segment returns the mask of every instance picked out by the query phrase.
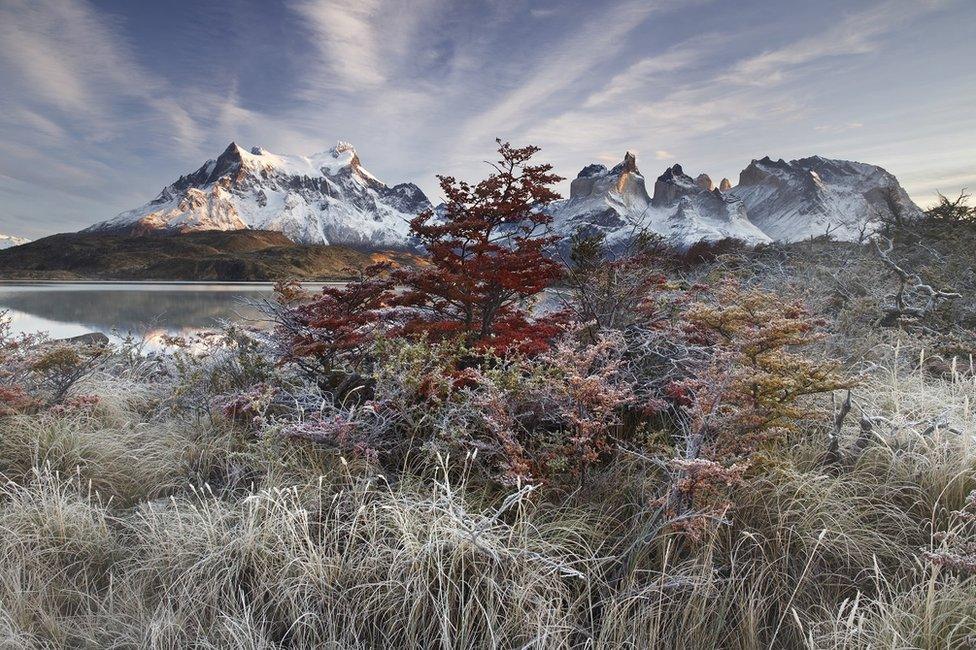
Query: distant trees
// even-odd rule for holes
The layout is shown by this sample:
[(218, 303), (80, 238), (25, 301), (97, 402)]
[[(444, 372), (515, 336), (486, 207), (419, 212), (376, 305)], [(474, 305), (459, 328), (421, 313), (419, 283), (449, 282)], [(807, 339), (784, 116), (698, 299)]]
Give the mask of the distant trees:
[(968, 206), (970, 196), (964, 188), (956, 199), (951, 200), (940, 192), (938, 194), (938, 204), (926, 211), (926, 217), (934, 223), (955, 224), (965, 222), (972, 223), (976, 222), (976, 207)]

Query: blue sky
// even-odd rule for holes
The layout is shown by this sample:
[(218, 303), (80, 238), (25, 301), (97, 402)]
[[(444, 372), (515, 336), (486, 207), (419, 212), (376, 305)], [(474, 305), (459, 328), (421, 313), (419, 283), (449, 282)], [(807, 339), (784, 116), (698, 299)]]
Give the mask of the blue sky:
[(816, 154), (879, 164), (896, 174), (918, 203), (929, 204), (936, 190), (976, 189), (976, 3), (972, 0), (821, 0), (810, 2), (761, 0), (465, 1), (430, 0), (137, 2), (129, 0), (0, 0), (0, 232), (31, 237), (77, 229), (152, 199), (164, 185), (220, 153), (231, 140), (283, 153), (307, 154), (326, 149), (339, 139), (354, 142), (366, 167), (386, 182), (415, 181), (436, 200), (435, 173), (480, 178), (496, 137), (540, 145), (559, 173), (570, 178), (591, 161), (614, 163), (632, 149), (644, 174), (653, 179), (670, 163), (734, 180), (750, 159), (768, 155), (787, 159)]

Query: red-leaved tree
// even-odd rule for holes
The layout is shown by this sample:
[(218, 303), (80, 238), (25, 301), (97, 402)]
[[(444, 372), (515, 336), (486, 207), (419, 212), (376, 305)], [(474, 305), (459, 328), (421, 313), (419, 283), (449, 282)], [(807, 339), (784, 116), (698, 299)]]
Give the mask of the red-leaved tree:
[(361, 271), (359, 277), (341, 286), (325, 285), (317, 296), (307, 293), (297, 282), (281, 282), (276, 285), (276, 303), (268, 306), (270, 315), (276, 324), (277, 336), (281, 346), (279, 352), (283, 359), (296, 364), (310, 375), (318, 377), (320, 384), (341, 396), (361, 382), (359, 367), (366, 356), (375, 337), (382, 329), (382, 322), (389, 313), (394, 302), (393, 282), (388, 264), (375, 264)]
[(410, 336), (425, 335), (432, 341), (461, 337), (471, 346), (503, 353), (513, 350), (531, 354), (546, 349), (547, 343), (559, 330), (557, 317), (533, 318), (525, 301), (551, 286), (563, 273), (560, 265), (545, 255), (545, 248), (554, 241), (550, 231), (552, 217), (540, 208), (560, 197), (551, 187), (561, 180), (548, 164), (530, 164), (531, 157), (540, 150), (533, 146), (517, 148), (497, 140), (500, 159), (492, 165), (494, 172), (475, 185), (447, 176), (438, 176), (446, 201), (442, 215), (430, 209), (411, 221), (411, 232), (429, 253), (430, 265), (398, 276), (403, 290), (397, 302), (410, 311), (400, 333)]

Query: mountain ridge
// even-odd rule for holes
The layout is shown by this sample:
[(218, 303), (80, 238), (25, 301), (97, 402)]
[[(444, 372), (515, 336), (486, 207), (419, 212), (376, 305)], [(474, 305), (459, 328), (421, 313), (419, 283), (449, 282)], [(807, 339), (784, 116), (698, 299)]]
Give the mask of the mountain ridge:
[(296, 243), (315, 244), (333, 244), (374, 248), (409, 248), (409, 218), (431, 205), (425, 194), (413, 183), (404, 183), (388, 186), (364, 169), (354, 146), (340, 140), (331, 150), (307, 157), (274, 154), (260, 147), (245, 150), (233, 141), (219, 156), (167, 186), (152, 201), (87, 228), (84, 232), (124, 232), (138, 234), (149, 231), (191, 232), (205, 230), (233, 230), (256, 229), (280, 231)]
[[(570, 184), (570, 196), (544, 207), (553, 215), (555, 233), (565, 239), (578, 232), (604, 235), (610, 243), (620, 243), (641, 229), (656, 233), (679, 247), (700, 241), (733, 238), (752, 244), (797, 240), (829, 233), (837, 239), (855, 240), (873, 231), (874, 223), (898, 210), (913, 216), (921, 212), (890, 172), (871, 164), (814, 156), (793, 160), (754, 159), (741, 171), (737, 186), (724, 177), (717, 185), (706, 171), (692, 177), (679, 163), (668, 166), (650, 185), (638, 167), (636, 154), (627, 150), (621, 162), (610, 168), (600, 163), (587, 164)], [(367, 171), (352, 144), (341, 140), (328, 151), (308, 156), (278, 155), (257, 146), (247, 150), (233, 142), (217, 157), (166, 186), (153, 201), (87, 228), (84, 232), (118, 232), (131, 234), (260, 229), (281, 232), (294, 242), (306, 244), (336, 244), (367, 249), (416, 250), (408, 229), (411, 217), (433, 206), (421, 189), (412, 183), (385, 184)]]

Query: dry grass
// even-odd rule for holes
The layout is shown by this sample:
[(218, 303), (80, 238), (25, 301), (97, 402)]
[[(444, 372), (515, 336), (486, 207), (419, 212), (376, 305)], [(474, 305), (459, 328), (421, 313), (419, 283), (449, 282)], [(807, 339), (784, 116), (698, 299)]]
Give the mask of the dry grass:
[[(854, 393), (859, 410), (887, 420), (863, 454), (836, 468), (823, 467), (823, 436), (803, 435), (736, 493), (732, 525), (692, 546), (664, 533), (650, 541), (631, 573), (620, 576), (616, 557), (630, 543), (642, 496), (656, 481), (654, 471), (611, 467), (600, 490), (547, 500), (527, 490), (501, 495), (447, 476), (386, 478), (341, 463), (307, 445), (248, 439), (237, 431), (152, 408), (151, 390), (131, 379), (128, 390), (103, 378), (87, 388), (106, 397), (94, 413), (7, 418), (0, 423), (0, 453), (4, 483), (0, 496), (0, 647), (206, 648), (407, 647), (960, 648), (976, 633), (976, 582), (934, 570), (919, 557), (932, 535), (976, 484), (975, 384), (968, 373), (933, 378), (917, 371), (876, 370)], [(860, 432), (855, 418), (843, 432), (842, 449), (851, 450)]]

